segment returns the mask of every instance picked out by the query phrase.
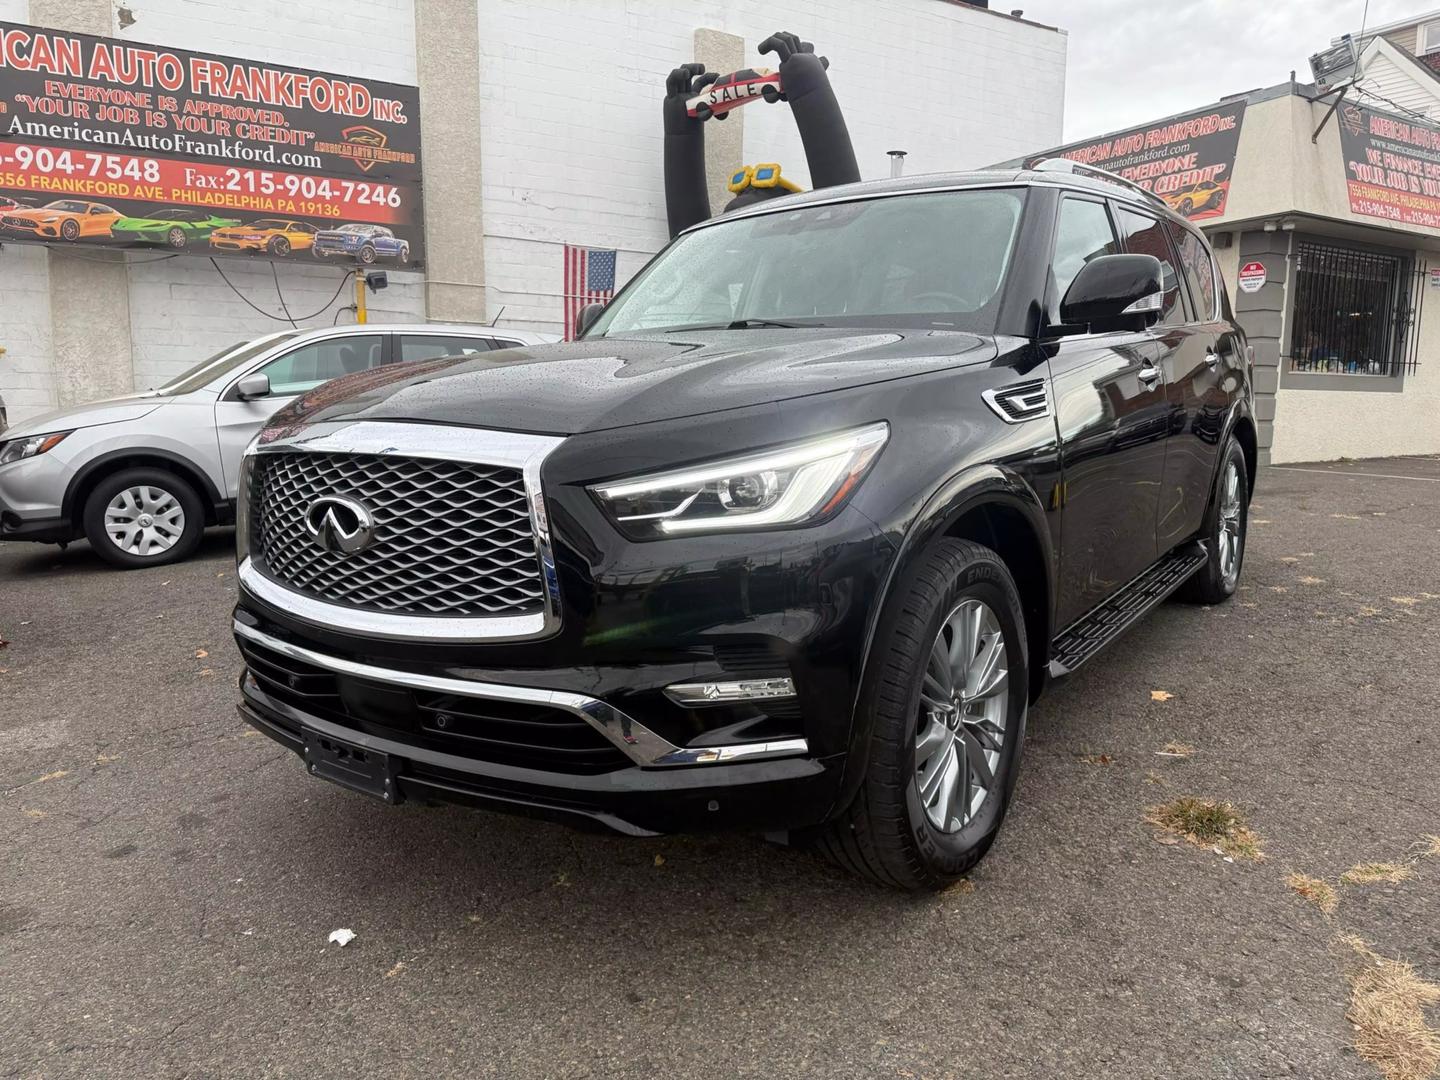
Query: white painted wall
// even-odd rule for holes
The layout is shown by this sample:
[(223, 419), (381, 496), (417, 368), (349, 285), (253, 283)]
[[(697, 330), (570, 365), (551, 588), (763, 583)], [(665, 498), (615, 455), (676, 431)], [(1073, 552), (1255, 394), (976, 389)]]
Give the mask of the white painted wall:
[[(866, 179), (889, 175), (888, 149), (907, 149), (909, 172), (971, 168), (1061, 141), (1067, 39), (1065, 34), (944, 0), (700, 0), (679, 4), (652, 0), (479, 0), (484, 148), (485, 257), (491, 313), (506, 305), (504, 321), (559, 332), (564, 243), (618, 249), (621, 282), (634, 273), (667, 239), (663, 199), (661, 106), (666, 73), (691, 56), (697, 26), (742, 36), (748, 64), (777, 67), (775, 57), (757, 53), (757, 44), (779, 29), (798, 32), (833, 62), (830, 71)], [(809, 187), (803, 152), (787, 106), (756, 103), (744, 109), (744, 162), (780, 161), (786, 175)]]

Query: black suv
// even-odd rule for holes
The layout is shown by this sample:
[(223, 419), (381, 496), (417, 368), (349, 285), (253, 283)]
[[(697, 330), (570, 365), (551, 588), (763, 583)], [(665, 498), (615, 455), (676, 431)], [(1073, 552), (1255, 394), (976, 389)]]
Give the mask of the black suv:
[(233, 624), (244, 659), (242, 717), (304, 758), (310, 773), (388, 800), (453, 801), (604, 825), (631, 835), (737, 826), (815, 844), (847, 868), (908, 889), (939, 888), (969, 870), (994, 840), (1016, 780), (1028, 704), (1175, 591), (1206, 604), (1229, 598), (1240, 575), (1256, 452), (1249, 355), (1204, 238), (1156, 198), (1116, 178), (1054, 163), (1031, 170), (924, 176), (841, 187), (767, 202), (688, 229), (651, 261), (572, 343), (512, 349), (348, 377), (286, 407), (248, 452), (240, 504), (240, 597)]

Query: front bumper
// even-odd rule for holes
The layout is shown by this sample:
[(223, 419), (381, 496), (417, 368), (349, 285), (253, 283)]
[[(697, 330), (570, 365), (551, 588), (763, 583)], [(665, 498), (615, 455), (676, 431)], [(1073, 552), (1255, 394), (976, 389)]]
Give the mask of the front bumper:
[(76, 530), (63, 511), (64, 495), (75, 471), (55, 451), (0, 467), (0, 541), (29, 541), (51, 543), (67, 542), (76, 538)]

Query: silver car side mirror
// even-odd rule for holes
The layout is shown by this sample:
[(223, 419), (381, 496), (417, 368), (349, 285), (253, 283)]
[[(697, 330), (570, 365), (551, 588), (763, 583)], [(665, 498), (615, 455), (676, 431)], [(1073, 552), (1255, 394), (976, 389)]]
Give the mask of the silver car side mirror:
[(265, 373), (252, 373), (238, 380), (235, 386), (236, 394), (241, 400), (248, 401), (269, 396), (271, 392), (270, 380)]

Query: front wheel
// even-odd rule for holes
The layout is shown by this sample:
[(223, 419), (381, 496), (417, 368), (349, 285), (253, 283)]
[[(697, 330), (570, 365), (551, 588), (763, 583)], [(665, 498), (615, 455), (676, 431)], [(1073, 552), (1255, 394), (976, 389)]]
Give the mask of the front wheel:
[(178, 227), (172, 227), (167, 234), (167, 243), (169, 247), (176, 249), (182, 249), (186, 247), (188, 242), (188, 238), (186, 232), (182, 229)]
[(173, 473), (153, 468), (126, 469), (102, 480), (87, 498), (83, 513), (84, 532), (96, 554), (112, 564), (127, 570), (179, 561), (190, 556), (198, 546), (204, 527), (204, 507), (192, 486)]
[(267, 250), (272, 256), (279, 257), (285, 257), (289, 255), (291, 251), (291, 243), (284, 237), (274, 237), (267, 243)]
[(842, 867), (882, 884), (913, 891), (942, 889), (967, 873), (991, 847), (1006, 812), (1018, 772), (1028, 701), (1028, 651), (1018, 590), (1004, 562), (992, 550), (968, 541), (944, 539), (925, 557), (884, 615), (860, 700), (872, 726), (869, 760), (860, 790), (850, 807), (826, 828), (819, 841), (821, 850)]
[(1243, 565), (1248, 522), (1249, 482), (1245, 455), (1237, 441), (1232, 437), (1226, 444), (1206, 517), (1203, 536), (1209, 552), (1209, 558), (1202, 568), (1187, 581), (1179, 593), (1181, 599), (1200, 604), (1216, 604), (1229, 599), (1236, 592)]

